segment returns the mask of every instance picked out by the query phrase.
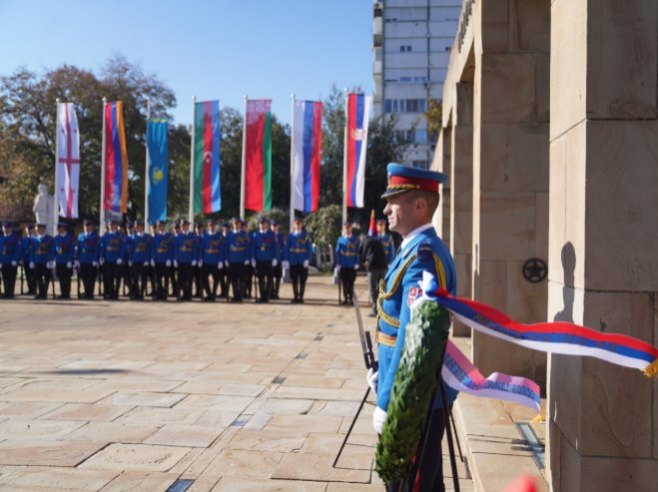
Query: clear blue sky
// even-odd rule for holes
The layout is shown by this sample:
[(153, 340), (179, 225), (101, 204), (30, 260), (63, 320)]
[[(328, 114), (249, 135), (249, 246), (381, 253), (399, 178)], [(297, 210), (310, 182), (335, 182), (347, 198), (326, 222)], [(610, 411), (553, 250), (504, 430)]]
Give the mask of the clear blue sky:
[(179, 106), (173, 111), (176, 123), (191, 123), (191, 98), (220, 100), (220, 105), (243, 109), (243, 94), (248, 94), (250, 98), (272, 98), (275, 115), (284, 122), (290, 122), (290, 93), (304, 99), (325, 98), (335, 83), (339, 88), (359, 86), (368, 93), (373, 91), (372, 64), (372, 0), (332, 0), (324, 2), (313, 0), (111, 0), (0, 0), (0, 75), (10, 75), (21, 65), (38, 72), (67, 63), (96, 72), (112, 54), (122, 54), (131, 62), (139, 64), (146, 73), (153, 73), (175, 92)]

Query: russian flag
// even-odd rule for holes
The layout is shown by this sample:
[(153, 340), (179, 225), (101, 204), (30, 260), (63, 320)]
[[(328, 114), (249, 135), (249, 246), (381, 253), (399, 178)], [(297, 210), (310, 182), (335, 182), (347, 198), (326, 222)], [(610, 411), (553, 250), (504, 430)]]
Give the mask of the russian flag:
[(349, 93), (347, 102), (346, 127), (346, 164), (347, 168), (346, 179), (347, 207), (364, 207), (364, 190), (367, 137), (370, 110), (372, 103), (372, 97), (362, 94)]
[(292, 208), (306, 213), (316, 211), (319, 205), (321, 152), (322, 142), (322, 115), (323, 107), (321, 102), (313, 101), (302, 101), (294, 100), (293, 127), (292, 162), (292, 179), (291, 196)]
[(128, 179), (128, 162), (122, 101), (106, 102), (104, 111), (105, 143), (104, 153), (105, 163), (105, 183), (103, 208), (118, 213), (126, 213), (127, 209)]

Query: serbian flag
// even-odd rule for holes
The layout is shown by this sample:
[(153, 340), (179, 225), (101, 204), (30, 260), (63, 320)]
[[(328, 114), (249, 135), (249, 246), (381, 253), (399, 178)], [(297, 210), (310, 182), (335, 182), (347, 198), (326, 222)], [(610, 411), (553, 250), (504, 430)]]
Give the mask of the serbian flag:
[(149, 159), (148, 164), (148, 183), (147, 192), (148, 220), (150, 224), (154, 224), (159, 220), (166, 220), (167, 214), (168, 162), (169, 161), (168, 150), (168, 125), (166, 121), (162, 120), (149, 120), (147, 124), (146, 141)]
[(271, 169), (272, 165), (271, 140), (272, 121), (271, 112), (271, 100), (246, 100), (246, 134), (243, 152), (245, 165), (245, 199), (244, 207), (249, 210), (260, 211), (271, 209)]
[(202, 213), (206, 214), (221, 211), (220, 178), (220, 126), (219, 101), (206, 101), (195, 103), (194, 130), (194, 181), (193, 185), (194, 195), (194, 207), (195, 213)]
[(323, 107), (321, 102), (311, 101), (302, 101), (294, 100), (293, 131), (292, 168), (291, 172), (292, 178), (291, 200), (293, 208), (307, 213), (317, 211), (319, 202), (320, 182), (320, 170), (322, 139), (322, 115)]
[(117, 213), (126, 213), (127, 209), (128, 181), (128, 163), (122, 100), (105, 104), (104, 118), (105, 138), (104, 158), (105, 166), (104, 172), (105, 183), (103, 208)]
[(375, 211), (373, 210), (372, 209), (369, 223), (368, 236), (373, 237), (377, 235), (376, 221), (375, 216)]
[(364, 207), (364, 191), (367, 137), (370, 110), (372, 103), (372, 97), (362, 94), (349, 93), (347, 102), (346, 127), (346, 156), (345, 161), (347, 168), (347, 207)]
[(57, 181), (56, 185), (57, 189), (60, 216), (68, 218), (78, 218), (78, 199), (80, 164), (79, 150), (80, 142), (77, 117), (72, 103), (57, 103)]

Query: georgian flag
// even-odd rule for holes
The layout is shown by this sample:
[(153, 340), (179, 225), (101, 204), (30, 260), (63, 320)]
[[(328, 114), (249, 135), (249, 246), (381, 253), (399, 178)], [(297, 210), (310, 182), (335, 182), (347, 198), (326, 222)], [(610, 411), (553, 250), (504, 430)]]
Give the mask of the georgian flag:
[(80, 164), (79, 150), (80, 142), (77, 117), (72, 103), (57, 103), (57, 181), (56, 185), (59, 208), (59, 215), (66, 218), (78, 218), (78, 199)]

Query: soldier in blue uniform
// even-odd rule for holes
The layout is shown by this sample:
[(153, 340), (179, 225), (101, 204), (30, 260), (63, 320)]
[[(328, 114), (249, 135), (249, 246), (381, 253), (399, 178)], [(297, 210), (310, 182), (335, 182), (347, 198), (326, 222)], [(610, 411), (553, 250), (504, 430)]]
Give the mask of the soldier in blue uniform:
[(117, 300), (119, 295), (118, 288), (120, 284), (121, 273), (121, 266), (123, 262), (124, 251), (125, 247), (122, 235), (118, 228), (117, 220), (111, 219), (108, 223), (108, 230), (102, 237), (100, 243), (100, 254), (99, 261), (102, 267), (103, 277), (104, 299), (109, 300)]
[(192, 300), (193, 267), (197, 265), (197, 243), (195, 235), (190, 229), (190, 222), (187, 220), (181, 220), (181, 232), (176, 236), (174, 254), (174, 264), (177, 269), (177, 285), (181, 300), (189, 301)]
[(251, 259), (252, 265), (255, 269), (258, 280), (258, 288), (260, 296), (257, 302), (262, 303), (267, 303), (273, 286), (273, 267), (279, 263), (280, 259), (280, 253), (276, 236), (269, 228), (269, 223), (267, 218), (263, 216), (259, 220), (259, 231), (255, 232), (252, 237), (251, 250)]
[[(283, 261), (279, 261), (273, 269), (273, 286), (270, 295), (270, 299), (279, 299), (279, 293), (282, 276), (282, 265)], [(270, 223), (270, 228), (274, 235), (275, 235), (281, 258), (282, 260), (286, 250), (285, 234), (279, 231), (279, 225), (276, 219), (272, 219)]]
[(75, 241), (72, 235), (67, 231), (67, 224), (63, 222), (59, 222), (57, 226), (58, 230), (58, 235), (54, 238), (55, 248), (55, 270), (60, 286), (60, 294), (59, 299), (67, 300), (70, 299), (71, 279), (73, 272), (73, 264), (75, 252)]
[[(378, 298), (378, 335), (379, 373), (369, 372), (368, 381), (372, 388), (376, 386), (377, 399), (373, 422), (376, 432), (380, 433), (386, 419), (391, 390), (404, 346), (407, 325), (410, 319), (410, 305), (421, 293), (418, 284), (424, 271), (429, 271), (436, 277), (441, 287), (454, 294), (456, 289), (456, 278), (453, 259), (448, 249), (437, 235), (431, 223), (432, 217), (439, 203), (439, 184), (448, 180), (444, 174), (390, 163), (387, 168), (389, 179), (386, 191), (382, 196), (387, 202), (384, 212), (388, 219), (390, 229), (400, 234), (403, 239), (400, 249), (388, 270)], [(442, 409), (444, 403), (438, 395), (431, 413), (428, 444), (419, 464), (419, 480), (420, 490), (443, 490), (441, 441), (445, 424)], [(448, 388), (448, 405), (452, 405), (456, 393)], [(398, 490), (399, 484), (387, 484), (389, 490)], [(412, 484), (416, 477), (408, 477)]]
[(223, 222), (221, 229), (221, 234), (223, 242), (224, 268), (219, 269), (220, 293), (219, 298), (224, 298), (228, 300), (229, 294), (229, 290), (227, 254), (228, 240), (228, 235), (230, 231), (230, 224), (227, 222)]
[(123, 224), (118, 226), (122, 239), (122, 247), (120, 259), (117, 262), (119, 272), (119, 276), (117, 279), (117, 283), (115, 288), (117, 293), (120, 294), (121, 290), (121, 284), (123, 281), (123, 295), (130, 295), (132, 288), (131, 265), (129, 259), (129, 254), (131, 247), (132, 238), (134, 231), (134, 223), (127, 221)]
[[(206, 295), (204, 301), (215, 301), (219, 282), (219, 272), (224, 269), (225, 253), (225, 245), (224, 236), (217, 229), (215, 220), (210, 219), (208, 222), (208, 231), (202, 236), (199, 254), (199, 261), (201, 272), (201, 279)], [(209, 282), (212, 276), (212, 288)]]
[(194, 297), (199, 298), (203, 298), (203, 292), (204, 288), (202, 278), (200, 259), (202, 253), (203, 239), (206, 231), (203, 223), (199, 221), (196, 225), (196, 249), (197, 253), (196, 264), (193, 268), (193, 277)]
[(37, 224), (37, 235), (34, 240), (33, 247), (30, 259), (30, 268), (34, 271), (37, 289), (35, 299), (46, 299), (50, 281), (52, 276), (52, 270), (55, 253), (54, 240), (51, 235), (46, 234), (46, 224)]
[(100, 238), (95, 230), (95, 226), (93, 222), (89, 220), (83, 220), (83, 232), (79, 234), (77, 245), (76, 259), (79, 270), (79, 274), (83, 284), (84, 294), (82, 299), (94, 300), (94, 288), (96, 283), (98, 263), (100, 255)]
[(13, 224), (10, 222), (4, 222), (2, 227), (3, 229), (3, 236), (0, 237), (0, 268), (2, 271), (2, 278), (4, 290), (1, 298), (11, 299), (14, 297), (14, 293), (18, 264), (21, 260), (22, 256), (21, 250), (22, 245), (20, 239), (13, 229)]
[(233, 230), (228, 233), (227, 253), (228, 273), (233, 295), (230, 302), (242, 302), (245, 277), (245, 267), (250, 264), (250, 243), (248, 235), (242, 228), (242, 220), (236, 217), (233, 221)]
[(241, 229), (243, 233), (247, 236), (249, 244), (248, 253), (248, 257), (249, 261), (245, 264), (243, 282), (242, 281), (243, 293), (243, 297), (250, 299), (252, 296), (252, 291), (253, 279), (256, 266), (252, 265), (251, 256), (252, 256), (251, 251), (252, 246), (251, 241), (251, 236), (248, 224), (245, 220), (241, 220)]
[(377, 219), (377, 233), (376, 237), (381, 243), (387, 255), (387, 263), (389, 264), (393, 261), (395, 254), (395, 247), (392, 235), (386, 232), (386, 227), (387, 219)]
[(358, 237), (353, 234), (352, 223), (346, 222), (343, 227), (343, 232), (342, 236), (338, 238), (335, 252), (336, 256), (336, 267), (338, 268), (340, 280), (343, 288), (343, 299), (342, 304), (353, 304), (353, 292), (356, 273), (359, 267), (359, 259), (358, 254), (359, 244)]
[(30, 268), (30, 258), (34, 244), (34, 240), (35, 236), (34, 227), (31, 223), (25, 226), (25, 234), (22, 240), (21, 250), (22, 256), (21, 260), (23, 271), (25, 275), (28, 289), (27, 294), (34, 296), (36, 293), (36, 284), (34, 272), (32, 268)]
[(290, 232), (287, 240), (284, 258), (286, 262), (285, 268), (289, 268), (292, 283), (293, 295), (292, 303), (304, 303), (305, 286), (308, 276), (308, 270), (312, 254), (312, 242), (309, 233), (303, 227), (303, 220), (297, 216), (293, 222), (293, 231)]
[(144, 223), (141, 219), (135, 222), (135, 231), (131, 236), (128, 248), (128, 261), (130, 269), (131, 279), (131, 299), (136, 300), (143, 300), (148, 276), (147, 268), (150, 267), (153, 252), (152, 236), (144, 231)]
[(169, 273), (173, 263), (174, 249), (174, 236), (166, 230), (166, 221), (159, 220), (156, 225), (156, 232), (153, 239), (153, 259), (155, 274), (154, 299), (166, 301), (168, 296), (170, 274)]

